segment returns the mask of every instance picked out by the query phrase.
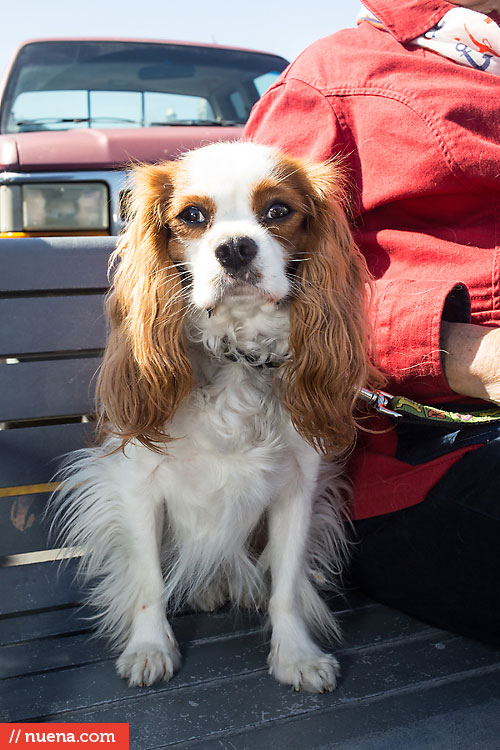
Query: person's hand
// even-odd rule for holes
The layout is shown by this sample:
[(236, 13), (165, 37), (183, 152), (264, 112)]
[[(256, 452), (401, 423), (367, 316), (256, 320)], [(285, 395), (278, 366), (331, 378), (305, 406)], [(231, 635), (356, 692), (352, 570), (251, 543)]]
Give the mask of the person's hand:
[(500, 328), (489, 327), (470, 324), (441, 322), (441, 344), (443, 368), (448, 384), (453, 391), (462, 395), (492, 401), (500, 405)]

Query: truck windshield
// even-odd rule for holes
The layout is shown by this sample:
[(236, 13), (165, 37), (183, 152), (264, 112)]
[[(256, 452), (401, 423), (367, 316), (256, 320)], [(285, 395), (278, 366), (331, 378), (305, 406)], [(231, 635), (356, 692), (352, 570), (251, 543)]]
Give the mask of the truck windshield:
[(287, 60), (275, 55), (218, 47), (149, 42), (87, 40), (83, 41), (43, 41), (29, 43), (22, 47), (11, 70), (1, 106), (1, 133), (48, 130), (64, 130), (76, 128), (120, 128), (186, 125), (239, 125), (245, 122), (253, 105), (287, 65)]

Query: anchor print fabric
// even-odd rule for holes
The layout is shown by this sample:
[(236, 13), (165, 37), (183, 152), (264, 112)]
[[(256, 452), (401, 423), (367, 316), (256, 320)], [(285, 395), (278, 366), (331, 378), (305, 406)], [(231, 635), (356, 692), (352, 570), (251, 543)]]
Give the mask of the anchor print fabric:
[[(424, 34), (414, 39), (411, 43), (429, 50), (453, 60), (457, 63), (500, 76), (500, 27), (488, 16), (468, 8), (456, 7), (446, 13), (436, 26), (430, 29)], [(357, 24), (366, 21), (383, 30), (387, 30), (384, 26), (365, 6), (361, 6), (361, 10), (357, 18)]]

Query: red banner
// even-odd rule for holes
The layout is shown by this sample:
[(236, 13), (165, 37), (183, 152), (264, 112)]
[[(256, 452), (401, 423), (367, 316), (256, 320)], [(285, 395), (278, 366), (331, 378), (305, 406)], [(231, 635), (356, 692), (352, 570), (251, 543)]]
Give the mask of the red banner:
[(47, 750), (50, 745), (56, 750), (65, 750), (79, 748), (106, 748), (116, 750), (129, 750), (129, 725), (121, 723), (104, 724), (95, 723), (5, 723), (0, 725), (0, 747), (4, 750), (34, 750), (38, 747)]

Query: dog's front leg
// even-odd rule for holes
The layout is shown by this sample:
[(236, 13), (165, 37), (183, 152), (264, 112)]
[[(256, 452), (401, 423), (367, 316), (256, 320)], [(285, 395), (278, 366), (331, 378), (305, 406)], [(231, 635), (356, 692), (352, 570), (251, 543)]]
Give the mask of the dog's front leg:
[(160, 561), (160, 554), (165, 511), (162, 501), (148, 503), (139, 492), (134, 498), (131, 494), (124, 505), (123, 519), (126, 542), (122, 551), (128, 557), (125, 569), (130, 577), (124, 584), (121, 594), (128, 599), (123, 603), (130, 608), (131, 624), (127, 644), (117, 663), (117, 670), (120, 676), (128, 680), (131, 686), (150, 685), (160, 680), (169, 680), (180, 665), (180, 656), (174, 635), (165, 614), (164, 585)]
[[(291, 685), (297, 690), (303, 689), (310, 692), (321, 692), (334, 689), (339, 669), (337, 660), (331, 655), (324, 652), (316, 645), (308, 631), (305, 608), (317, 595), (308, 579), (306, 567), (307, 544), (309, 536), (314, 493), (319, 469), (319, 458), (304, 445), (305, 456), (297, 460), (298, 465), (272, 505), (269, 516), (269, 548), (272, 585), (269, 612), (272, 627), (271, 648), (269, 658), (270, 672), (280, 682)], [(325, 606), (318, 602), (319, 607)]]

